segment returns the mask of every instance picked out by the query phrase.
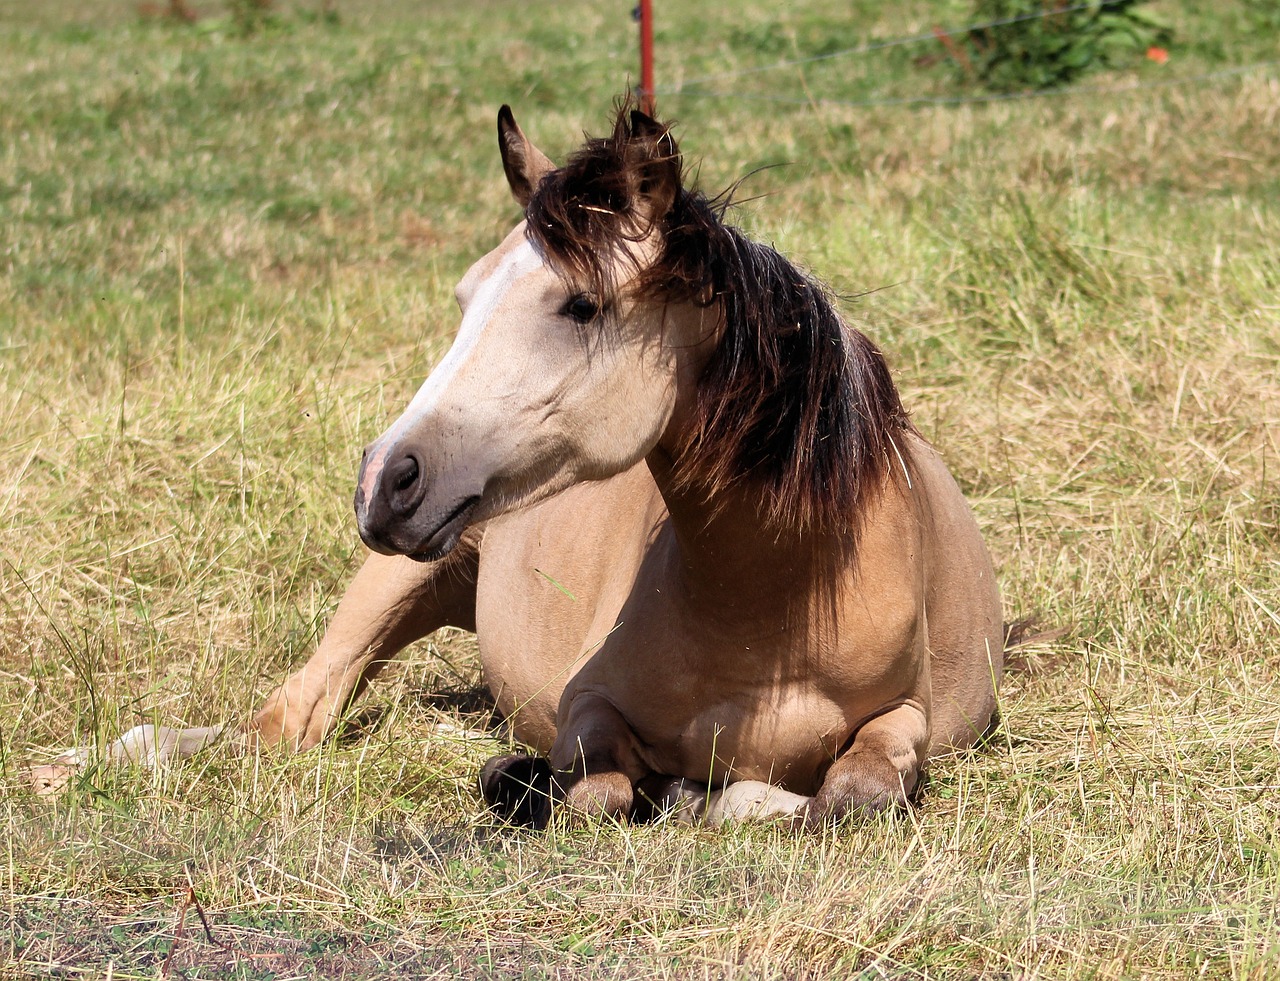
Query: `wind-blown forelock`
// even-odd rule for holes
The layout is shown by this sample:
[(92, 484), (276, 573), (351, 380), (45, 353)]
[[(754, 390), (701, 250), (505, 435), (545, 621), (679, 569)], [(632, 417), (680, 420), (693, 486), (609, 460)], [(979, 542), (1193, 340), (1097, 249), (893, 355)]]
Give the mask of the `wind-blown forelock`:
[(669, 160), (654, 151), (637, 152), (623, 111), (608, 139), (589, 139), (562, 168), (544, 176), (527, 208), (528, 235), (553, 260), (607, 299), (616, 291), (610, 270), (619, 256), (635, 255), (634, 245), (656, 229), (661, 242), (656, 258), (626, 285), (629, 293), (658, 303), (692, 303), (720, 308), (724, 334), (699, 379), (694, 415), (678, 459), (678, 481), (713, 498), (729, 487), (746, 480), (762, 488), (761, 516), (771, 527), (857, 534), (860, 516), (899, 462), (904, 470), (910, 457), (904, 435), (913, 431), (881, 352), (863, 334), (843, 323), (826, 289), (772, 248), (750, 240), (722, 220), (729, 201), (679, 187), (665, 215), (647, 215), (636, 189), (645, 186), (652, 159)]
[(614, 270), (652, 230), (653, 218), (640, 210), (637, 194), (657, 161), (650, 155), (638, 155), (636, 142), (631, 140), (625, 104), (620, 110), (611, 137), (590, 139), (570, 157), (565, 166), (543, 176), (526, 209), (529, 237), (552, 256), (572, 276), (585, 281), (586, 287), (605, 300), (615, 293)]

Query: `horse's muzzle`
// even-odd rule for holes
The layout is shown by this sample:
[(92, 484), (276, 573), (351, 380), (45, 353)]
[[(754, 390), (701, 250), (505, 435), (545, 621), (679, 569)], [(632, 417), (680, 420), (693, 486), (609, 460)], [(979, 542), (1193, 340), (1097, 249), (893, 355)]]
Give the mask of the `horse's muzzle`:
[(431, 560), (443, 557), (458, 543), (482, 497), (478, 490), (469, 492), (450, 479), (429, 480), (421, 455), (393, 447), (384, 449), (375, 444), (364, 452), (356, 488), (354, 505), (360, 537), (369, 548), (382, 554), (408, 556), (416, 559)]

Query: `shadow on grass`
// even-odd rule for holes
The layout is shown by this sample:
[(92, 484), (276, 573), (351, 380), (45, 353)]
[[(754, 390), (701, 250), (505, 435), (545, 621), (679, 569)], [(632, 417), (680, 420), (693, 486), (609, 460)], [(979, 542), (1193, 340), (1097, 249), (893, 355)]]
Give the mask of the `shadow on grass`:
[[(413, 691), (407, 696), (409, 700), (464, 729), (477, 732), (496, 733), (503, 731), (504, 718), (498, 710), (490, 692), (484, 685), (471, 685), (442, 690), (422, 689)], [(340, 745), (346, 745), (366, 738), (380, 729), (389, 713), (389, 706), (366, 706), (348, 718), (336, 738)]]

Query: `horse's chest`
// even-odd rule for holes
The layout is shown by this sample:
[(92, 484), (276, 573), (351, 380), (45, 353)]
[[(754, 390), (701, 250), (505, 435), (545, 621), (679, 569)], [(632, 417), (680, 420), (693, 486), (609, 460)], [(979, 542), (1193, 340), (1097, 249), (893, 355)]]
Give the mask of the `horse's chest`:
[(784, 632), (758, 643), (715, 646), (693, 626), (681, 630), (680, 618), (670, 611), (643, 619), (643, 628), (633, 629), (625, 622), (568, 686), (570, 700), (579, 689), (604, 696), (619, 712), (637, 737), (643, 762), (657, 772), (719, 782), (725, 778), (762, 780), (785, 785), (799, 792), (809, 792), (849, 737), (850, 723), (846, 708), (831, 697), (814, 665), (798, 665)]
[[(798, 792), (813, 793), (823, 773), (848, 737), (848, 722), (839, 707), (804, 684), (716, 690), (712, 686), (679, 703), (672, 698), (675, 692), (665, 692), (667, 712), (655, 712), (656, 701), (635, 708), (627, 717), (647, 746), (648, 762), (656, 771), (706, 779), (715, 784), (727, 778), (760, 780), (786, 786)], [(679, 719), (669, 710), (678, 705)]]
[(492, 522), (484, 537), (477, 591), (476, 626), (485, 681), (518, 738), (545, 753), (550, 750), (556, 731), (556, 714), (565, 685), (609, 637), (618, 613), (630, 592), (650, 534), (664, 510), (646, 470), (641, 466), (607, 481), (574, 487), (543, 503)]

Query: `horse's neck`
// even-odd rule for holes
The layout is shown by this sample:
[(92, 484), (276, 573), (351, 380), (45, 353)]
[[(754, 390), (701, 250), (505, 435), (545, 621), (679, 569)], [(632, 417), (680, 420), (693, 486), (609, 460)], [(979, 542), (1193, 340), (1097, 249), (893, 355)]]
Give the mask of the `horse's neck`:
[[(838, 561), (853, 558), (848, 549), (811, 530), (765, 522), (764, 489), (747, 477), (718, 488), (710, 498), (696, 479), (689, 480), (677, 470), (687, 434), (697, 415), (697, 392), (709, 358), (723, 339), (723, 307), (683, 304), (664, 310), (664, 316), (675, 322), (680, 317), (690, 318), (682, 329), (672, 329), (679, 336), (701, 338), (683, 348), (678, 362), (677, 397), (667, 429), (646, 460), (669, 513), (679, 553), (679, 580), (695, 609), (752, 610), (807, 608), (814, 594), (829, 587), (833, 556)], [(709, 330), (707, 317), (715, 318), (717, 325)]]
[(708, 499), (700, 489), (679, 480), (671, 456), (659, 447), (648, 458), (649, 467), (668, 510), (678, 550), (680, 586), (698, 607), (743, 610), (744, 615), (806, 603), (829, 570), (829, 557), (839, 550), (826, 546), (815, 533), (794, 528), (776, 528), (765, 525), (758, 497), (747, 480)]

